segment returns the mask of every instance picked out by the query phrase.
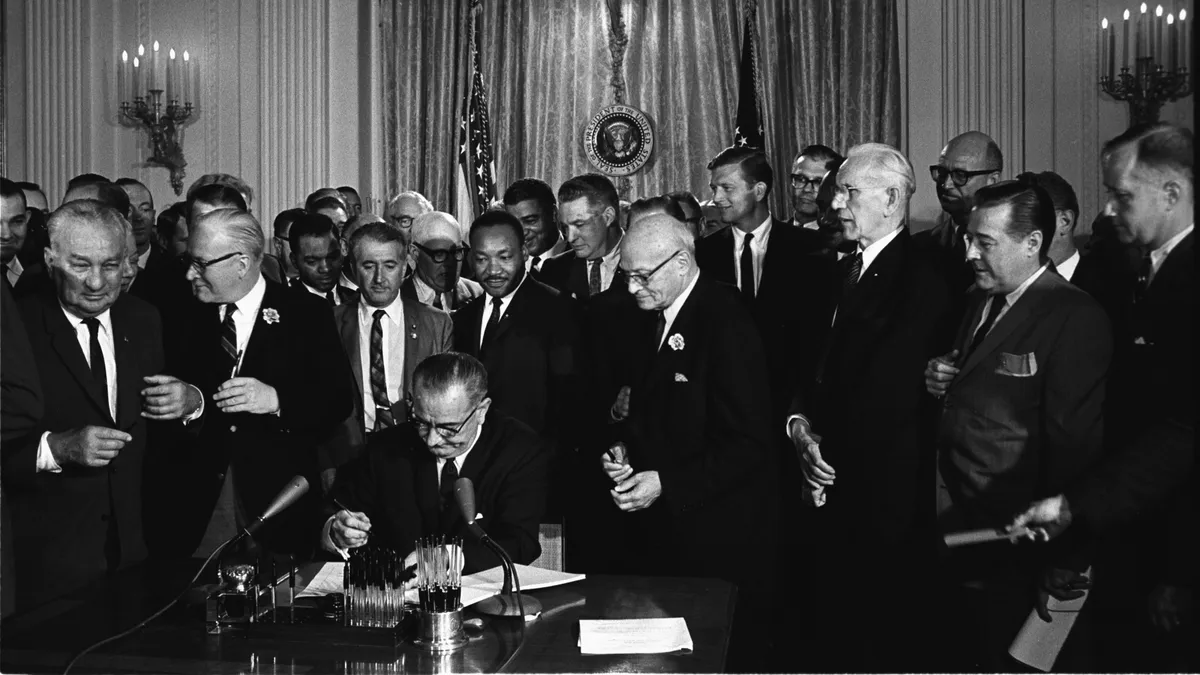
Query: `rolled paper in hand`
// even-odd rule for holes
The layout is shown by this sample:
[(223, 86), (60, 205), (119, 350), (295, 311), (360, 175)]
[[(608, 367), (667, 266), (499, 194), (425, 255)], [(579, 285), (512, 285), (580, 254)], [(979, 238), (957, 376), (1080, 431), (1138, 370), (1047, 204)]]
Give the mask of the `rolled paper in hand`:
[(1026, 536), (1029, 530), (1022, 527), (1007, 533), (1003, 528), (991, 528), (946, 534), (944, 540), (948, 548), (954, 548), (960, 546), (984, 543), (1005, 540), (1014, 540)]

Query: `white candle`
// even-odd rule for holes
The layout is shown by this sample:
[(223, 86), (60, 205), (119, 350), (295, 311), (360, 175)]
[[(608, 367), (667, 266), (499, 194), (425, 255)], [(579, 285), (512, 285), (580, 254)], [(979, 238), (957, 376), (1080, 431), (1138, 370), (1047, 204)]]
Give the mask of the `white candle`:
[(158, 65), (159, 59), (158, 55), (160, 44), (156, 39), (152, 46), (149, 63), (149, 73), (150, 89), (161, 89), (162, 83), (158, 73)]
[(1171, 14), (1167, 14), (1167, 40), (1165, 48), (1167, 55), (1167, 62), (1165, 66), (1168, 70), (1172, 72), (1176, 70), (1177, 66), (1176, 60), (1178, 51), (1176, 47), (1177, 43), (1176, 28), (1174, 21), (1174, 16)]
[(118, 76), (119, 90), (118, 94), (119, 98), (119, 105), (124, 103), (129, 100), (130, 83), (128, 79), (129, 75), (130, 67), (128, 56), (128, 51), (122, 50), (121, 59)]
[(166, 82), (167, 98), (168, 102), (178, 98), (177, 91), (177, 86), (175, 74), (176, 58), (175, 50), (173, 48), (168, 51), (168, 60), (166, 72)]
[(1182, 8), (1179, 12), (1177, 33), (1179, 37), (1179, 51), (1180, 67), (1186, 69), (1190, 70), (1191, 65), (1190, 58), (1190, 31), (1189, 24), (1184, 23), (1187, 18), (1187, 10)]
[(142, 69), (140, 66), (140, 60), (138, 57), (134, 57), (133, 62), (133, 77), (135, 98), (141, 97), (142, 75)]
[(1155, 9), (1154, 36), (1153, 41), (1154, 49), (1151, 53), (1159, 65), (1165, 65), (1165, 57), (1163, 33), (1163, 7), (1159, 5)]
[(1125, 9), (1123, 16), (1123, 49), (1122, 58), (1123, 68), (1128, 69), (1130, 66), (1130, 52), (1129, 39), (1130, 19), (1131, 15), (1129, 10)]

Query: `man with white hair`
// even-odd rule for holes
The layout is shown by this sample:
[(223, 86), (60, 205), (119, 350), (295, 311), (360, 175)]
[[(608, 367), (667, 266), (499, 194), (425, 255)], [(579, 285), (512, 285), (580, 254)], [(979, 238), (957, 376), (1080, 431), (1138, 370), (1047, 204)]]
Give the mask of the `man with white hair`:
[[(776, 663), (737, 661), (770, 655), (777, 535), (778, 459), (770, 438), (767, 365), (754, 320), (735, 289), (717, 281), (698, 267), (692, 230), (685, 221), (661, 213), (636, 220), (626, 234), (619, 263), (629, 293), (642, 311), (623, 327), (627, 339), (637, 346), (624, 366), (632, 376), (624, 422), (611, 425), (611, 441), (625, 444), (627, 452), (615, 446), (598, 458), (613, 485), (609, 496), (622, 513), (623, 542), (613, 547), (617, 558), (627, 565), (626, 573), (724, 578), (739, 585), (731, 660), (751, 671), (778, 671)], [(744, 554), (714, 555), (714, 543), (737, 540), (750, 546)]]
[[(934, 400), (923, 393), (925, 360), (947, 350), (953, 331), (947, 284), (933, 263), (916, 251), (906, 227), (909, 200), (914, 190), (913, 167), (894, 147), (873, 143), (852, 147), (838, 173), (834, 204), (847, 240), (858, 242), (856, 250), (837, 263), (841, 282), (831, 329), (812, 378), (798, 384), (787, 427), (805, 473), (804, 503), (821, 507), (806, 514), (805, 538), (821, 546), (821, 555), (802, 559), (806, 578), (820, 579), (811, 597), (822, 616), (813, 633), (815, 669), (862, 670), (895, 670), (928, 669), (911, 659), (921, 657), (917, 634), (904, 630), (914, 623), (897, 613), (917, 601), (905, 593), (922, 585), (914, 580), (932, 565), (933, 481), (932, 443)], [(862, 580), (878, 573), (878, 560), (888, 560), (890, 578), (904, 581), (864, 584)], [(867, 605), (877, 608), (865, 614), (858, 610)]]
[[(167, 556), (205, 556), (262, 512), (274, 496), (298, 473), (317, 486), (317, 444), (331, 435), (352, 410), (351, 368), (341, 347), (329, 308), (322, 299), (307, 293), (297, 293), (264, 278), (261, 271), (265, 240), (259, 223), (249, 212), (238, 209), (217, 209), (197, 219), (188, 238), (188, 278), (198, 302), (185, 316), (166, 347), (171, 371), (202, 389), (206, 403), (196, 447), (178, 453), (155, 466), (154, 507), (146, 512), (166, 515), (146, 540), (153, 550)], [(314, 544), (305, 533), (305, 513), (311, 516), (319, 490), (312, 490), (309, 497), (270, 522), (255, 537), (266, 548), (279, 552), (302, 553)]]
[(396, 227), (404, 234), (406, 244), (411, 242), (413, 225), (416, 218), (422, 215), (433, 211), (433, 206), (426, 197), (415, 191), (405, 191), (399, 193), (389, 201), (384, 211), (384, 219), (390, 224)]
[(46, 292), (22, 298), (20, 306), (43, 391), (49, 401), (33, 433), (14, 443), (4, 443), (3, 479), (12, 517), (17, 573), (22, 582), (17, 588), (17, 603), (26, 608), (77, 589), (113, 571), (144, 558), (142, 510), (142, 472), (151, 420), (179, 419), (201, 406), (199, 391), (161, 373), (164, 365), (161, 322), (155, 309), (138, 298), (121, 293), (122, 275), (128, 263), (130, 224), (113, 209), (93, 200), (69, 202), (53, 213), (48, 222), (50, 245), (43, 254), (54, 286)]
[(484, 292), (479, 283), (460, 277), (459, 272), (469, 246), (463, 242), (462, 228), (453, 216), (444, 212), (431, 211), (418, 216), (412, 223), (410, 259), (413, 263), (414, 271), (402, 288), (401, 293), (406, 298), (415, 299), (423, 304), (448, 312), (452, 312)]

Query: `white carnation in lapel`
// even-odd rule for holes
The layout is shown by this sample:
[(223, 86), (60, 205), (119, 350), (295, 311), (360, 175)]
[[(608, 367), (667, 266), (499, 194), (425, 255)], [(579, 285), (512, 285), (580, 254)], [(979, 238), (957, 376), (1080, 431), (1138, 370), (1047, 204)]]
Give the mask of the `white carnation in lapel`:
[(268, 324), (274, 324), (279, 323), (281, 319), (278, 310), (271, 308), (264, 308), (262, 311), (262, 320)]
[(668, 344), (672, 350), (677, 351), (683, 350), (685, 347), (685, 341), (682, 335), (678, 333), (674, 333), (668, 339)]

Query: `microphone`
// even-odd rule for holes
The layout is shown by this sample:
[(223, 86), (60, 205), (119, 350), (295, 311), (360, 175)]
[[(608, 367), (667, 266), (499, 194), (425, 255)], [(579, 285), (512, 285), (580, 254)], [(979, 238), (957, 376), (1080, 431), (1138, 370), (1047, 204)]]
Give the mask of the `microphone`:
[(469, 477), (459, 477), (455, 483), (455, 498), (469, 531), (500, 558), (504, 577), (500, 593), (475, 605), (475, 609), (482, 614), (494, 616), (521, 617), (536, 617), (542, 613), (542, 605), (538, 599), (520, 593), (520, 582), (512, 559), (502, 547), (489, 537), (486, 533), (474, 520), (477, 512), (473, 483)]
[(275, 516), (295, 503), (308, 491), (310, 486), (308, 481), (303, 475), (297, 475), (281, 490), (260, 516), (246, 526), (240, 536), (251, 536), (264, 524), (266, 520)]

